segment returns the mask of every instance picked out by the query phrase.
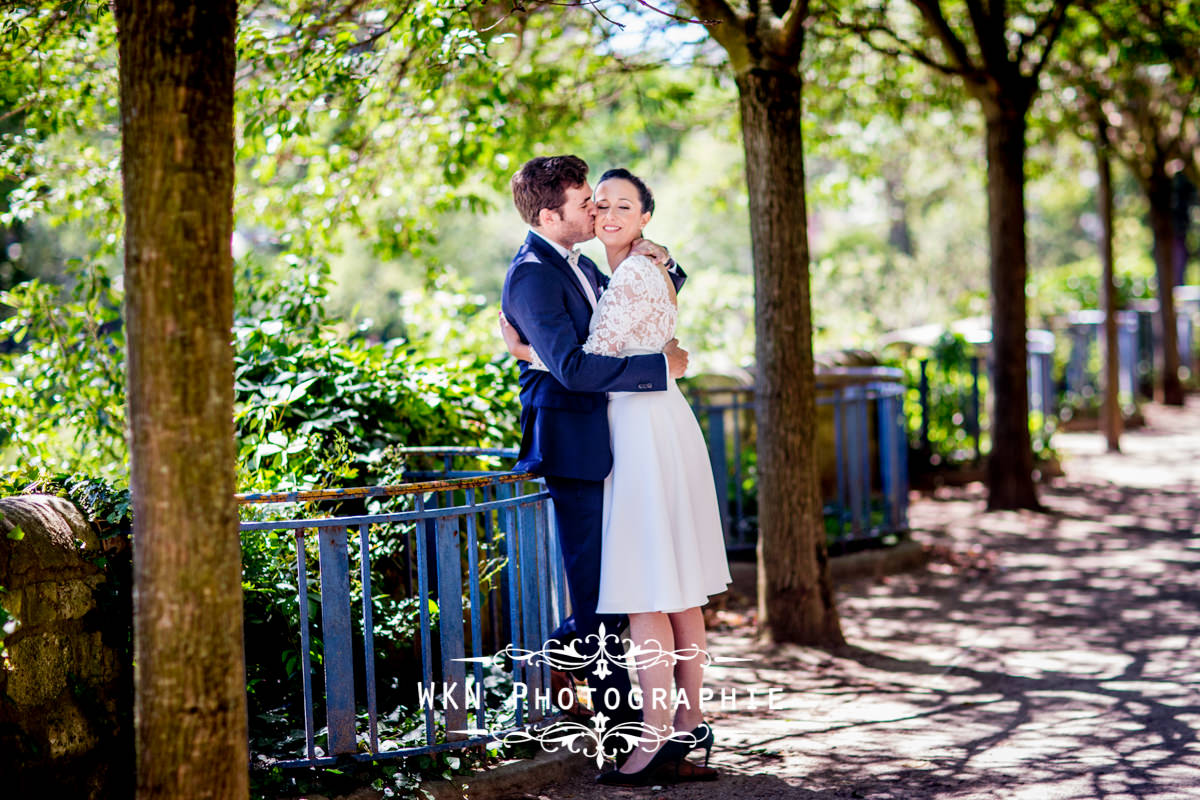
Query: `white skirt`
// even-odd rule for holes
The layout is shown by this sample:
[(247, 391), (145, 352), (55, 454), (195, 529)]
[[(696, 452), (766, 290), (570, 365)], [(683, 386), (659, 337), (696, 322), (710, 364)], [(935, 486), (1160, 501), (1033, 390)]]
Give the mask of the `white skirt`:
[(614, 465), (604, 484), (603, 541), (598, 613), (674, 612), (706, 604), (709, 596), (723, 592), (731, 582), (709, 456), (699, 424), (681, 391), (672, 383), (665, 392), (611, 393), (608, 406)]

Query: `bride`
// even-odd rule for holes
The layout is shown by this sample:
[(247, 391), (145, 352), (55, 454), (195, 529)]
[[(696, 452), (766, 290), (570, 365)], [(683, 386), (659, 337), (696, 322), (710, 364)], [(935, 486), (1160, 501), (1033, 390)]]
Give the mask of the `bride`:
[[(713, 734), (702, 718), (700, 699), (706, 641), (702, 606), (730, 582), (716, 496), (705, 443), (696, 418), (679, 388), (671, 381), (666, 392), (611, 392), (608, 405), (614, 466), (604, 483), (603, 536), (598, 614), (629, 614), (632, 653), (666, 653), (666, 658), (639, 658), (638, 679), (643, 698), (643, 721), (648, 733), (620, 769), (600, 775), (599, 782), (612, 785), (645, 785), (666, 766), (675, 765), (693, 748), (712, 752)], [(595, 189), (595, 235), (604, 245), (612, 278), (598, 302), (583, 349), (592, 354), (617, 357), (660, 352), (673, 337), (677, 316), (677, 295), (665, 268), (644, 256), (629, 254), (655, 210), (653, 196), (643, 181), (625, 169), (612, 169), (603, 174)], [(502, 319), (502, 330), (510, 353), (543, 369), (536, 352)], [(671, 714), (672, 680), (682, 700)], [(676, 732), (691, 732), (681, 740), (669, 738)]]

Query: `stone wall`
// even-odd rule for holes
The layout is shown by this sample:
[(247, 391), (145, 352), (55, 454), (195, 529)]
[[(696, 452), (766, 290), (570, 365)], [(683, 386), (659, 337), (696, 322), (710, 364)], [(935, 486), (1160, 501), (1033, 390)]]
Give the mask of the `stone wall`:
[(119, 564), (128, 562), (128, 551), (106, 555), (101, 542), (77, 508), (67, 500), (41, 494), (0, 499), (0, 604), (19, 624), (3, 641), (8, 653), (0, 673), (0, 775), (4, 775), (4, 797), (131, 798), (134, 765), (132, 730), (132, 662), (128, 637), (132, 620), (128, 586), (121, 587)]

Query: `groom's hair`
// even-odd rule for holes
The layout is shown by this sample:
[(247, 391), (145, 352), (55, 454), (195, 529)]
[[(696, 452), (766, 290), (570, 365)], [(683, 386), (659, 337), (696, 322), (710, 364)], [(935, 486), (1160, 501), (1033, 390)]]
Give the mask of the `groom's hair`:
[(588, 166), (582, 159), (574, 155), (561, 155), (548, 157), (538, 157), (526, 162), (510, 181), (515, 205), (525, 222), (537, 227), (540, 211), (544, 208), (557, 211), (566, 203), (566, 189), (583, 185), (587, 181)]

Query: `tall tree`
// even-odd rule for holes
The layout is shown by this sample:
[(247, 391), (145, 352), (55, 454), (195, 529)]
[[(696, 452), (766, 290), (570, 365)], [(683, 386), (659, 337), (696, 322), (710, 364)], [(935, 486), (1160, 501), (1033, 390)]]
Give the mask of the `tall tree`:
[(1016, 4), (1002, 0), (913, 0), (899, 11), (888, 1), (866, 10), (857, 6), (844, 13), (840, 24), (859, 33), (870, 46), (891, 56), (912, 58), (941, 73), (958, 79), (968, 94), (980, 104), (985, 119), (992, 312), (992, 450), (988, 460), (988, 509), (1038, 508), (1039, 504), (1033, 478), (1033, 457), (1028, 423), (1026, 289), (1028, 268), (1024, 197), (1027, 118), (1040, 78), (1062, 30), (1070, 0), (1029, 0)]
[(1100, 225), (1098, 247), (1101, 266), (1100, 301), (1104, 315), (1100, 338), (1102, 364), (1100, 426), (1109, 452), (1119, 452), (1123, 420), (1119, 399), (1119, 351), (1117, 337), (1117, 303), (1115, 279), (1114, 230), (1114, 189), (1112, 177), (1113, 150), (1110, 127), (1102, 106), (1108, 91), (1102, 82), (1114, 68), (1115, 54), (1110, 43), (1100, 36), (1096, 25), (1085, 16), (1072, 25), (1064, 38), (1065, 55), (1052, 65), (1050, 74), (1059, 85), (1056, 100), (1061, 118), (1081, 140), (1090, 142), (1095, 155), (1098, 181), (1096, 203)]
[(232, 280), (234, 100), (236, 0), (117, 0), (125, 235), (126, 321), (128, 329), (128, 396), (134, 517), (135, 588), (136, 730), (139, 798), (240, 798), (248, 796), (248, 751), (242, 628), (241, 556), (235, 503), (235, 455), (233, 423)]
[(1180, 406), (1184, 401), (1179, 359), (1176, 315), (1173, 290), (1182, 271), (1176, 216), (1177, 180), (1192, 154), (1200, 150), (1200, 134), (1193, 120), (1200, 114), (1200, 74), (1195, 63), (1200, 57), (1200, 26), (1188, 4), (1147, 0), (1131, 3), (1115, 1), (1091, 6), (1084, 22), (1095, 30), (1094, 38), (1102, 42), (1103, 57), (1074, 65), (1081, 84), (1098, 97), (1113, 152), (1136, 177), (1148, 202), (1158, 289), (1158, 302), (1155, 398), (1161, 402)]
[(816, 468), (815, 435), (816, 414), (803, 141), (801, 131), (802, 90), (801, 63), (809, 6), (807, 0), (776, 0), (770, 3), (733, 4), (725, 0), (684, 0), (697, 15), (711, 22), (710, 34), (724, 48), (738, 88), (750, 214), (755, 283), (758, 440), (757, 459), (759, 501), (758, 604), (763, 635), (771, 640), (813, 644), (837, 644), (843, 641), (831, 583)]
[(1114, 197), (1111, 166), (1112, 158), (1107, 125), (1096, 105), (1091, 115), (1096, 127), (1094, 146), (1097, 159), (1099, 214), (1101, 224), (1100, 241), (1101, 272), (1100, 297), (1104, 314), (1102, 335), (1103, 357), (1102, 396), (1100, 426), (1109, 452), (1119, 452), (1123, 421), (1119, 398), (1119, 350), (1118, 346), (1113, 223), (1114, 213)]

